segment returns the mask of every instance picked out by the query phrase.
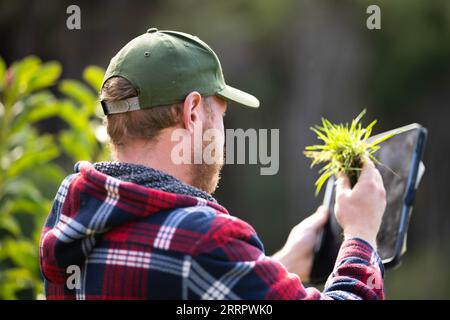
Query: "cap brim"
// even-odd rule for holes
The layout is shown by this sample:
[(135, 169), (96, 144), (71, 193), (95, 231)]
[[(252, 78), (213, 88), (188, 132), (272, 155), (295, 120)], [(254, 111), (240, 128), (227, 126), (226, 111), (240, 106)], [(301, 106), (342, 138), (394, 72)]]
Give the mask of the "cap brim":
[(224, 88), (216, 94), (227, 100), (230, 100), (239, 104), (250, 107), (254, 108), (258, 108), (260, 104), (259, 100), (255, 97), (252, 95), (240, 90), (227, 85)]

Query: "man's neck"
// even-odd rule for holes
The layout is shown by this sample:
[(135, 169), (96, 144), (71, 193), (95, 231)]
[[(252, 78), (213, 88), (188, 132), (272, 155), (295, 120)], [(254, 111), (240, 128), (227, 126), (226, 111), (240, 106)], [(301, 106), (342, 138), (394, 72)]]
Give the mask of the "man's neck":
[(150, 144), (143, 141), (135, 141), (131, 144), (121, 148), (116, 151), (115, 158), (118, 162), (131, 163), (143, 165), (147, 167), (153, 168), (169, 174), (187, 184), (191, 184), (191, 175), (190, 166), (187, 164), (180, 164), (178, 165), (173, 162), (171, 158), (171, 154), (174, 142), (170, 141), (170, 134), (167, 138), (168, 133), (164, 132), (158, 137), (157, 141), (153, 142)]

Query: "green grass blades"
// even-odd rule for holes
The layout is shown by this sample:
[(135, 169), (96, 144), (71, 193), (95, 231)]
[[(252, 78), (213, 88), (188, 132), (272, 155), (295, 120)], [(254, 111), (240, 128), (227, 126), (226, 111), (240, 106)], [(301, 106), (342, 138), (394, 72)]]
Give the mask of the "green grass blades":
[(363, 110), (350, 124), (333, 124), (326, 119), (322, 118), (322, 125), (313, 127), (311, 129), (323, 143), (322, 145), (314, 145), (306, 147), (304, 152), (305, 156), (312, 159), (311, 167), (320, 164), (325, 164), (320, 170), (321, 175), (316, 182), (316, 195), (318, 195), (325, 182), (333, 175), (337, 176), (339, 172), (343, 172), (349, 177), (352, 187), (356, 184), (363, 166), (364, 158), (368, 157), (376, 163), (380, 162), (372, 155), (380, 148), (379, 144), (395, 135), (396, 132), (385, 135), (380, 138), (370, 142), (367, 141), (371, 134), (373, 128), (377, 122), (376, 120), (372, 121), (367, 127), (363, 128), (361, 121), (367, 110)]

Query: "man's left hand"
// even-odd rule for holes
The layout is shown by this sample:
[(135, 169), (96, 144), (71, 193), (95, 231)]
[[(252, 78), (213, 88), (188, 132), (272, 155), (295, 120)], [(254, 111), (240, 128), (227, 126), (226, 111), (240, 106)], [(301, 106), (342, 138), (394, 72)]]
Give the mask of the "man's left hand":
[(286, 267), (288, 271), (296, 274), (300, 277), (302, 281), (308, 281), (312, 267), (314, 250), (315, 245), (318, 234), (325, 224), (328, 218), (329, 213), (326, 207), (320, 206), (315, 213), (305, 219), (293, 228), (290, 233), (286, 243), (283, 248), (272, 257), (282, 263)]

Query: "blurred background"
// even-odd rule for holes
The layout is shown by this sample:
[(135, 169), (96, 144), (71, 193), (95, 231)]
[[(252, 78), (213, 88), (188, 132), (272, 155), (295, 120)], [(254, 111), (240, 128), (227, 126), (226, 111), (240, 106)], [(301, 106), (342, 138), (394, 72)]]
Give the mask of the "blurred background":
[[(375, 133), (417, 122), (430, 130), (424, 160), (427, 169), (418, 194), (408, 233), (408, 250), (400, 267), (386, 273), (386, 294), (388, 299), (450, 299), (450, 197), (448, 183), (450, 176), (450, 0), (337, 0), (238, 0), (216, 1), (199, 0), (129, 1), (60, 1), (0, 0), (0, 171), (0, 299), (32, 299), (41, 297), (42, 287), (37, 257), (39, 233), (58, 186), (64, 176), (70, 173), (75, 162), (82, 159), (93, 161), (108, 159), (108, 151), (101, 129), (101, 114), (96, 96), (103, 72), (112, 56), (127, 42), (152, 27), (182, 31), (196, 35), (211, 45), (221, 60), (227, 82), (257, 96), (262, 101), (259, 111), (237, 107), (228, 110), (225, 122), (227, 128), (280, 129), (280, 164), (278, 175), (260, 176), (260, 165), (225, 165), (216, 198), (232, 213), (253, 225), (264, 243), (268, 254), (272, 254), (283, 245), (291, 228), (319, 206), (323, 196), (314, 197), (317, 170), (312, 170), (302, 152), (305, 146), (318, 142), (309, 127), (319, 122), (322, 116), (334, 122), (348, 122), (364, 108), (368, 111), (363, 124), (378, 118)], [(381, 7), (381, 30), (367, 30), (367, 7), (373, 3)], [(68, 30), (66, 8), (73, 3), (81, 8), (81, 30)]]

